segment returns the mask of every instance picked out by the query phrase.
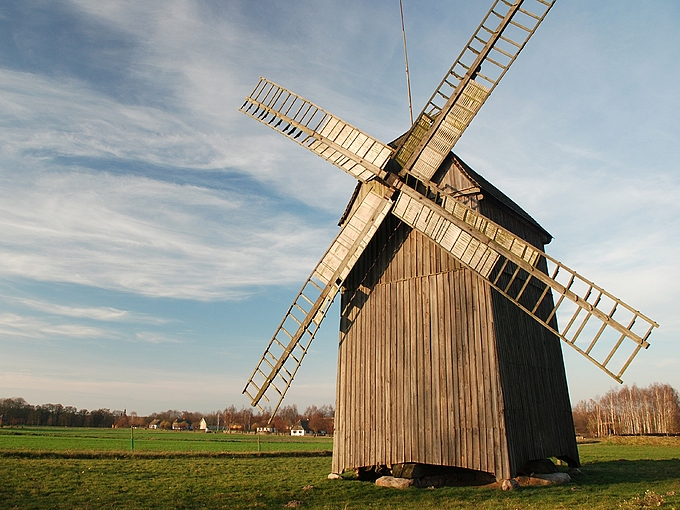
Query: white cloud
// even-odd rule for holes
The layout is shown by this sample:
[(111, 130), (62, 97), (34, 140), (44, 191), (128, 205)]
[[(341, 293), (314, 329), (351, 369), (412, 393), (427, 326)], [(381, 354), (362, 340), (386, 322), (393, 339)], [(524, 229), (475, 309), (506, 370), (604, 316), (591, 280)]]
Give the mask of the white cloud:
[[(104, 104), (91, 110), (100, 118), (112, 117), (111, 147), (105, 147), (118, 156), (188, 168), (235, 168), (283, 194), (317, 208), (341, 212), (355, 182), (353, 178), (242, 114), (238, 109), (257, 82), (258, 72), (280, 80), (292, 88), (304, 84), (314, 91), (324, 87), (322, 74), (306, 74), (304, 80), (298, 70), (307, 61), (298, 53), (290, 53), (290, 47), (282, 44), (280, 39), (289, 35), (266, 30), (257, 30), (246, 2), (218, 6), (185, 1), (117, 4), (112, 8), (100, 10), (99, 3), (82, 0), (77, 3), (88, 15), (114, 27), (134, 34), (137, 46), (130, 72), (144, 81), (169, 91), (164, 100), (171, 105), (163, 112), (148, 108)], [(342, 47), (327, 40), (329, 34), (307, 34), (316, 55), (322, 53), (317, 43), (324, 41), (329, 48)], [(365, 105), (352, 99), (351, 110), (336, 112), (340, 117), (365, 110)], [(311, 57), (308, 48), (302, 54), (328, 65), (327, 55)], [(158, 129), (149, 124), (148, 115), (158, 119)], [(361, 116), (372, 124), (375, 118), (367, 112)], [(334, 98), (333, 90), (326, 90), (326, 97)], [(294, 13), (286, 12), (287, 16), (297, 20)], [(66, 107), (62, 113), (71, 118)], [(120, 111), (120, 119), (115, 118), (115, 112)]]
[[(125, 42), (105, 55), (120, 63), (115, 77), (130, 94), (115, 94), (87, 76), (0, 70), (0, 279), (68, 282), (138, 294), (207, 300), (240, 297), (259, 286), (286, 284), (304, 279), (338, 228), (315, 217), (340, 213), (355, 180), (236, 110), (262, 73), (386, 142), (398, 134), (407, 118), (397, 9), (382, 3), (324, 1), (315, 3), (158, 1), (72, 0), (84, 26), (91, 20)], [(660, 322), (662, 329), (651, 337), (653, 348), (629, 370), (641, 383), (657, 376), (677, 381), (672, 369), (655, 371), (653, 363), (677, 357), (678, 246), (672, 234), (678, 230), (677, 179), (660, 175), (677, 175), (677, 61), (677, 44), (669, 44), (678, 17), (667, 15), (671, 1), (643, 7), (630, 1), (626, 9), (607, 1), (596, 12), (579, 0), (557, 6), (457, 146), (465, 160), (520, 203), (557, 237), (549, 252)], [(119, 406), (141, 394), (151, 411), (167, 405), (199, 409), (198, 398), (239, 402), (240, 375), (235, 388), (219, 389), (229, 377), (205, 375), (197, 367), (172, 379), (161, 373), (125, 372), (117, 360), (76, 377), (51, 368), (23, 365), (19, 355), (13, 366), (2, 366), (2, 388), (15, 388), (31, 401), (68, 400), (68, 395), (81, 395), (86, 406)], [(41, 317), (5, 313), (0, 319), (0, 333), (18, 338), (59, 337), (73, 369), (80, 361), (73, 348), (89, 335), (117, 335), (139, 350), (154, 349), (154, 343), (178, 341), (172, 332), (130, 331), (129, 323), (147, 323), (145, 316), (127, 309), (57, 304), (46, 298), (20, 301)], [(440, 1), (407, 13), (412, 74), (416, 111), (430, 94), (455, 56), (447, 50), (433, 55), (432, 47), (459, 49), (488, 7), (480, 3)], [(192, 170), (213, 171), (216, 176), (246, 176), (249, 184), (224, 191), (202, 187)], [(323, 373), (313, 380), (298, 380), (290, 395), (332, 394), (333, 386)], [(185, 185), (155, 181), (145, 167), (186, 172)], [(611, 383), (585, 371), (574, 378), (588, 394)], [(169, 346), (178, 349), (196, 340), (196, 324), (185, 323), (186, 343)], [(113, 160), (122, 176), (98, 171)], [(202, 381), (201, 395), (183, 380)], [(195, 367), (210, 361), (196, 353)], [(74, 323), (97, 320), (99, 328)], [(235, 341), (226, 350), (245, 352)], [(17, 366), (36, 376), (22, 377)], [(100, 382), (106, 371), (117, 375)]]
[(118, 309), (111, 307), (95, 307), (69, 306), (46, 301), (14, 297), (5, 296), (5, 300), (14, 302), (35, 310), (51, 315), (93, 320), (107, 322), (124, 322), (143, 323), (166, 324), (169, 320), (142, 314)]
[(154, 344), (169, 343), (182, 343), (182, 341), (174, 337), (169, 336), (161, 333), (155, 332), (144, 331), (135, 333), (135, 337), (138, 341), (150, 343)]
[(672, 368), (676, 367), (680, 368), (680, 361), (676, 358), (666, 358), (654, 363), (654, 367), (655, 366), (662, 368)]
[[(0, 125), (0, 154), (5, 160), (0, 162), (7, 170), (17, 171), (17, 161), (21, 161), (21, 172), (36, 171), (35, 166), (48, 166), (76, 159), (81, 165), (94, 164), (94, 160), (113, 160), (132, 168), (143, 168), (146, 163), (160, 167), (241, 172), (268, 188), (317, 208), (340, 214), (356, 180), (321, 159), (237, 111), (256, 80), (244, 87), (228, 87), (216, 69), (217, 62), (209, 61), (202, 70), (185, 69), (195, 82), (174, 78), (164, 85), (172, 89), (181, 107), (164, 109), (153, 106), (123, 104), (91, 88), (87, 84), (72, 78), (46, 77), (30, 73), (0, 70), (0, 108), (5, 119)], [(205, 79), (199, 78), (203, 72), (214, 81)], [(239, 70), (225, 70), (224, 73), (235, 73)], [(204, 90), (208, 86), (221, 91)]]
[(130, 312), (109, 307), (74, 307), (28, 299), (18, 299), (17, 301), (26, 306), (49, 314), (81, 318), (92, 319), (100, 321), (125, 321), (130, 319)]
[(21, 157), (34, 155), (39, 160), (58, 156), (100, 158), (115, 158), (175, 167), (208, 168), (222, 167), (226, 157), (223, 150), (227, 145), (226, 140), (214, 134), (207, 135), (189, 126), (179, 116), (151, 107), (125, 105), (88, 88), (87, 84), (68, 78), (49, 78), (29, 73), (0, 70), (0, 107), (4, 117), (0, 130), (3, 142), (2, 153)]
[(80, 324), (71, 324), (55, 323), (48, 320), (48, 319), (29, 316), (25, 316), (9, 313), (4, 313), (0, 315), (0, 333), (6, 338), (50, 339), (55, 337), (84, 339), (85, 338), (114, 338), (120, 335), (114, 331)]
[(263, 199), (231, 192), (220, 192), (191, 186), (159, 182), (140, 177), (65, 172), (58, 174), (46, 174), (18, 183), (5, 179), (7, 185), (0, 187), (0, 227), (3, 231), (0, 247), (3, 262), (0, 271), (6, 277), (22, 277), (45, 281), (60, 281), (133, 292), (151, 296), (181, 297), (195, 299), (233, 298), (243, 295), (252, 286), (290, 283), (304, 278), (333, 235), (333, 226), (320, 229), (307, 225), (298, 217), (273, 210)]

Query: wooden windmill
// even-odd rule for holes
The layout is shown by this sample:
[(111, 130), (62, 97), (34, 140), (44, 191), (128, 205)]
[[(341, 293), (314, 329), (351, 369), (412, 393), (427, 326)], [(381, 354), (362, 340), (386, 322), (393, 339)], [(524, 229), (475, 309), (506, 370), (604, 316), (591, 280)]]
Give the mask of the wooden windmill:
[(528, 461), (554, 456), (579, 465), (560, 338), (618, 381), (640, 349), (648, 347), (647, 340), (656, 323), (543, 252), (551, 236), (517, 205), (458, 158), (451, 149), (549, 11), (555, 0), (495, 0), (490, 10), (408, 132), (387, 146), (288, 90), (262, 78), (240, 110), (266, 124), (357, 178), (359, 183), (341, 221), (341, 230), (294, 299), (243, 391), (255, 406), (267, 401), (276, 412), (337, 292), (342, 291), (333, 473), (349, 468), (410, 463), (466, 468), (491, 473), (498, 479), (513, 477)]

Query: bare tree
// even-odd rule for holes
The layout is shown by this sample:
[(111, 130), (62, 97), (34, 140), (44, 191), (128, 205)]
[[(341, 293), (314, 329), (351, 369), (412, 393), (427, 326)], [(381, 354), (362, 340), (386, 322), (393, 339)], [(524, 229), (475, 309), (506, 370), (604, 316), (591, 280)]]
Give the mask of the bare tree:
[(607, 435), (618, 435), (670, 434), (680, 432), (680, 399), (676, 390), (667, 384), (654, 383), (647, 388), (638, 388), (635, 384), (631, 387), (625, 386), (618, 391), (613, 389), (603, 396), (589, 402), (581, 401), (572, 409), (577, 433), (599, 437)]

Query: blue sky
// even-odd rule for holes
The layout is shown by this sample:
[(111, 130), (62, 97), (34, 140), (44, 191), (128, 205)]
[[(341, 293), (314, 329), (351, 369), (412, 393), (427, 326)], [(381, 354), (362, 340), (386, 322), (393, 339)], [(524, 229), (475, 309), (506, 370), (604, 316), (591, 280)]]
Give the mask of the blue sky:
[[(56, 402), (91, 409), (106, 407), (148, 413), (170, 408), (207, 411), (248, 402), (239, 392), (293, 297), (339, 228), (336, 224), (355, 183), (350, 176), (237, 111), (262, 74), (387, 143), (407, 129), (408, 121), (398, 1), (224, 1), (4, 0), (0, 10), (0, 397), (22, 396), (32, 403)], [(623, 378), (627, 384), (669, 383), (680, 390), (680, 324), (676, 303), (680, 301), (680, 172), (680, 98), (680, 4), (672, 0), (649, 2), (560, 0), (459, 142), (455, 152), (528, 211), (555, 237), (547, 252), (662, 324)], [(484, 15), (491, 2), (404, 0), (414, 106), (419, 111)], [(335, 304), (285, 401), (299, 405), (334, 403), (338, 316)], [(565, 346), (567, 372), (573, 401), (602, 394), (617, 384)]]

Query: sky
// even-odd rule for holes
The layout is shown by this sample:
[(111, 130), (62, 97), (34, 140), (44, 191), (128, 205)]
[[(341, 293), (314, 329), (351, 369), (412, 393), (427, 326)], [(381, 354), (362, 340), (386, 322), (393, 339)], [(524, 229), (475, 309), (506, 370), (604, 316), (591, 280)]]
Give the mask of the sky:
[[(354, 1), (145, 0), (4, 0), (0, 5), (0, 397), (22, 397), (32, 404), (56, 403), (89, 409), (125, 409), (143, 414), (170, 409), (210, 412), (231, 405), (248, 406), (241, 390), (291, 301), (338, 230), (337, 222), (356, 183), (352, 177), (238, 111), (260, 75), (279, 83), (386, 143), (399, 136), (409, 125), (398, 0)], [(643, 2), (631, 0), (559, 0), (456, 146), (455, 153), (524, 208), (555, 237), (546, 252), (661, 324), (624, 376), (625, 384), (669, 383), (680, 390), (680, 237), (680, 98), (680, 4), (674, 0)], [(403, 0), (414, 110), (420, 110), (490, 7), (492, 1), (436, 0), (427, 3)], [(316, 338), (283, 405), (334, 404), (339, 314), (337, 302)], [(563, 347), (572, 403), (604, 394), (619, 385), (567, 346)]]

